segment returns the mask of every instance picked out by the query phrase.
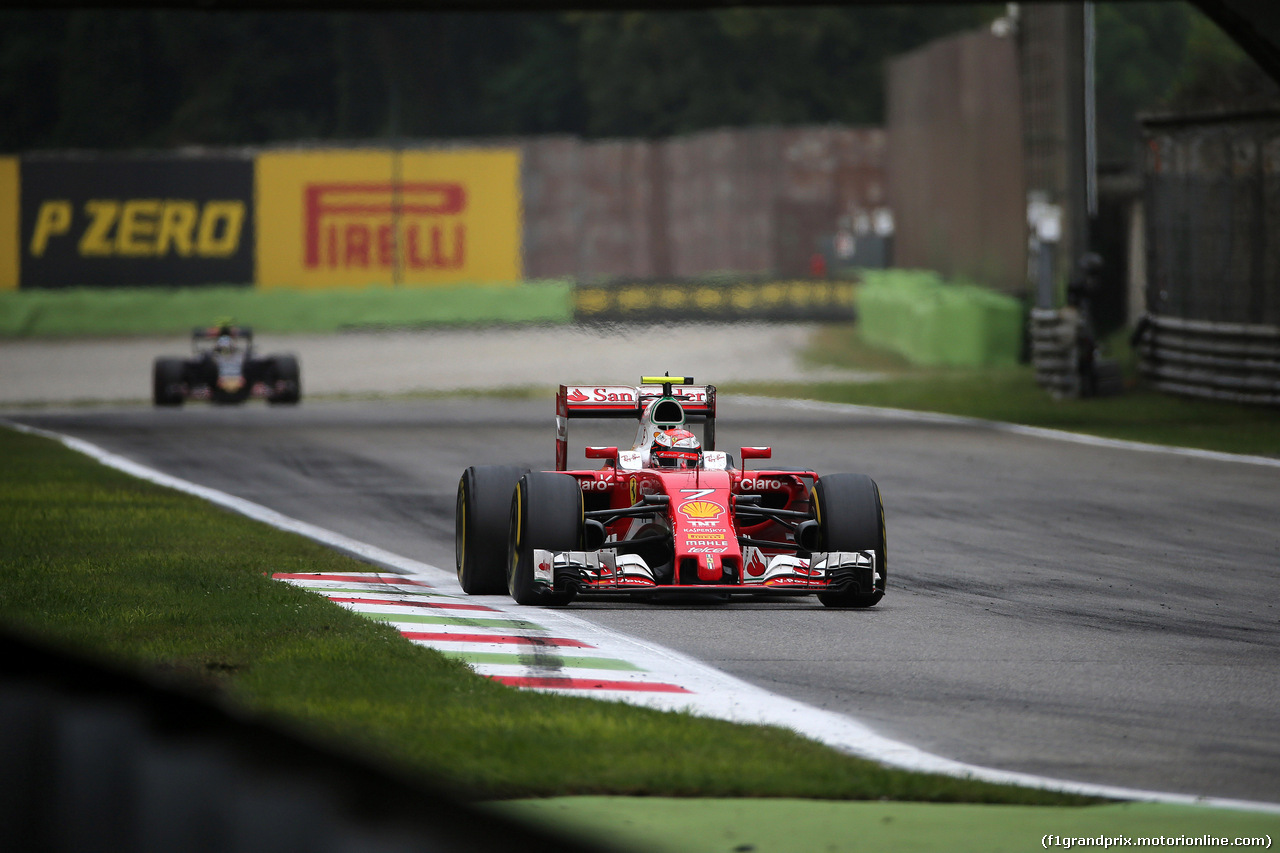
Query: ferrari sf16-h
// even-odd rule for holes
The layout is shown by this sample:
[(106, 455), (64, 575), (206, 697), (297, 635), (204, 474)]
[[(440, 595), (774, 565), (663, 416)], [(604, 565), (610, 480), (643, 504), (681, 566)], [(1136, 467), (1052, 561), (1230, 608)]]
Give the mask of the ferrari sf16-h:
[(195, 329), (192, 333), (193, 358), (155, 358), (153, 369), (153, 399), (156, 406), (180, 406), (185, 400), (199, 400), (217, 403), (239, 403), (251, 398), (264, 398), (270, 403), (293, 404), (300, 400), (300, 373), (296, 357), (288, 354), (276, 354), (260, 357), (254, 353), (252, 329), (243, 326), (222, 325)]
[[(709, 593), (720, 595), (816, 595), (825, 606), (862, 608), (876, 605), (884, 595), (887, 573), (884, 513), (877, 484), (866, 474), (839, 473), (820, 476), (812, 470), (747, 468), (747, 461), (769, 459), (770, 447), (740, 447), (740, 469), (729, 454), (715, 449), (716, 388), (685, 377), (642, 377), (640, 386), (561, 385), (556, 400), (556, 471), (530, 471), (514, 466), (472, 466), (463, 473), (457, 491), (455, 548), (458, 579), (467, 594), (510, 594), (519, 604), (564, 605), (577, 595), (657, 598), (669, 594)], [(602, 461), (599, 469), (567, 470), (569, 421), (578, 418), (621, 418), (639, 421), (631, 448), (587, 446), (585, 457)], [(687, 427), (702, 423), (702, 441)]]

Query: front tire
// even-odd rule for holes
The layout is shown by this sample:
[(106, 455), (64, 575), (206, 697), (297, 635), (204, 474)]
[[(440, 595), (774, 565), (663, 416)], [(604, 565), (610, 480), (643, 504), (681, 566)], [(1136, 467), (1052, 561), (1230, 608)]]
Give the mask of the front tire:
[(867, 608), (875, 605), (883, 598), (887, 579), (887, 556), (884, 514), (878, 487), (873, 479), (863, 474), (833, 474), (818, 478), (814, 486), (811, 498), (815, 517), (819, 525), (819, 551), (874, 551), (876, 570), (880, 577), (872, 591), (866, 592), (856, 588), (843, 592), (820, 593), (818, 597), (822, 604), (829, 607)]
[(268, 396), (268, 404), (297, 404), (300, 399), (300, 370), (296, 357), (291, 355), (276, 355), (271, 358), (266, 373), (271, 390)]
[(581, 548), (584, 515), (582, 492), (575, 478), (570, 475), (546, 472), (529, 472), (519, 479), (511, 499), (508, 532), (507, 577), (508, 591), (518, 604), (529, 605), (557, 606), (567, 604), (574, 596), (576, 590), (568, 589), (549, 592), (534, 583), (534, 550), (565, 551)]
[(458, 486), (455, 519), (455, 552), (457, 576), (464, 591), (470, 595), (501, 594), (507, 591), (506, 570), (508, 527), (513, 489), (526, 469), (513, 466), (475, 466), (465, 469)]
[(181, 406), (184, 401), (184, 396), (182, 388), (184, 380), (184, 363), (181, 359), (165, 358), (158, 358), (154, 360), (153, 373), (153, 401), (156, 406)]

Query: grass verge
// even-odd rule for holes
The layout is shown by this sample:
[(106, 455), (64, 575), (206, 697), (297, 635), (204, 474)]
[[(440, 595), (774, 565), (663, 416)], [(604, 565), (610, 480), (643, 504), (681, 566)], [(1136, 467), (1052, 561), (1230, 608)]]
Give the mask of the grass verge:
[(1077, 805), (1088, 799), (1042, 791), (894, 770), (844, 755), (778, 727), (747, 726), (627, 705), (520, 691), (481, 678), (456, 661), (410, 643), (389, 626), (365, 619), (304, 590), (269, 579), (272, 572), (348, 572), (369, 568), (305, 539), (212, 507), (198, 499), (126, 476), (41, 437), (0, 429), (0, 549), (0, 621), (11, 629), (142, 669), (167, 673), (175, 681), (429, 779), (475, 796), (504, 797), (580, 794), (632, 794), (684, 797), (760, 797)]
[(828, 853), (921, 853), (928, 851), (971, 853), (1078, 847), (1094, 849), (1125, 846), (1124, 839), (1169, 839), (1163, 843), (1134, 845), (1146, 847), (1173, 847), (1186, 851), (1221, 850), (1236, 839), (1260, 839), (1251, 846), (1263, 848), (1280, 833), (1280, 815), (1145, 803), (1106, 804), (1070, 809), (1028, 806), (765, 800), (720, 800), (712, 802), (650, 798), (577, 797), (499, 803), (490, 807), (501, 814), (590, 839), (611, 838), (621, 853), (704, 853), (708, 851), (822, 851)]
[(548, 280), (511, 285), (414, 287), (317, 290), (260, 289), (234, 286), (177, 288), (83, 288), (0, 292), (0, 338), (188, 334), (193, 327), (206, 326), (226, 317), (265, 333), (319, 333), (353, 329), (401, 328), (570, 322), (572, 318), (572, 283)]
[[(1103, 437), (1251, 455), (1280, 456), (1280, 409), (1177, 397), (1143, 387), (1131, 379), (1121, 395), (1085, 399), (1055, 399), (1035, 383), (1032, 367), (949, 369), (915, 367), (897, 355), (865, 345), (853, 325), (824, 326), (813, 338), (806, 355), (809, 363), (880, 372), (886, 378), (876, 382), (762, 383), (724, 385), (721, 390), (727, 393), (748, 393), (944, 413), (1089, 434)], [(1116, 341), (1112, 347), (1131, 377), (1133, 372), (1132, 356)]]

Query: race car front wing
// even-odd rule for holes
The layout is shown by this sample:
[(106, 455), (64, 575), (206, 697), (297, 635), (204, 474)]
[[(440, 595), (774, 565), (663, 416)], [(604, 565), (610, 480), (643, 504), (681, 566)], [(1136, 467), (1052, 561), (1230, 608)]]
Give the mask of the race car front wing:
[(562, 590), (575, 587), (581, 594), (703, 592), (750, 594), (812, 594), (820, 592), (845, 592), (852, 586), (865, 593), (872, 593), (880, 579), (874, 551), (834, 552), (813, 552), (806, 558), (785, 553), (769, 556), (751, 545), (743, 548), (744, 571), (737, 583), (660, 584), (652, 568), (637, 554), (619, 554), (615, 548), (592, 551), (562, 551), (534, 550), (534, 583), (544, 588)]

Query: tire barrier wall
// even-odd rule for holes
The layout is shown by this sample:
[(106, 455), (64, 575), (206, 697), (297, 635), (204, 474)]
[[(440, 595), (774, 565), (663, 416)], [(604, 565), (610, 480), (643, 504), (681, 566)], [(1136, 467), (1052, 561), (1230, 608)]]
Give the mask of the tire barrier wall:
[(579, 322), (591, 322), (768, 321), (850, 321), (854, 319), (853, 297), (854, 285), (851, 281), (809, 281), (755, 282), (734, 280), (729, 282), (616, 283), (578, 286), (574, 291), (574, 319)]
[(1157, 388), (1168, 393), (1249, 404), (1280, 405), (1280, 326), (1213, 322), (1147, 315), (1139, 323), (1133, 338), (1140, 357), (1139, 368), (1144, 378)]
[(968, 367), (1017, 365), (1021, 351), (1024, 309), (1018, 300), (972, 285), (946, 283), (933, 271), (866, 271), (856, 297), (856, 305), (862, 338), (866, 343), (896, 352), (917, 365)]
[(1081, 334), (1079, 311), (1073, 308), (1055, 309), (1033, 308), (1030, 313), (1029, 328), (1032, 360), (1037, 384), (1057, 397), (1103, 396), (1118, 393), (1123, 390), (1123, 377), (1118, 361), (1098, 357), (1084, 358), (1081, 349), (1089, 343)]
[(0, 632), (0, 818), (6, 850), (63, 853), (199, 850), (211, 853), (248, 853), (260, 850), (306, 850), (318, 853), (398, 853), (416, 850), (465, 853), (507, 853), (511, 851), (587, 853), (587, 845), (513, 822), (387, 768), (321, 746), (196, 697), (16, 635)]

